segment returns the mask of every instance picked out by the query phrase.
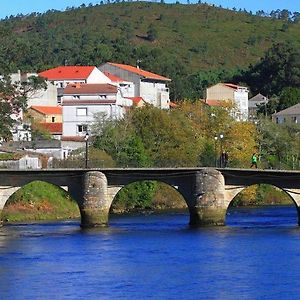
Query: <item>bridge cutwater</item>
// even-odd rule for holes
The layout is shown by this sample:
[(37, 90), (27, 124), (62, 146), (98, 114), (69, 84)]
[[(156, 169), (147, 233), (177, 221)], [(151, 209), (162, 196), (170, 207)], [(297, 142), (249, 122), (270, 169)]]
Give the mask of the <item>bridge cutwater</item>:
[(247, 186), (264, 183), (278, 187), (290, 195), (298, 210), (298, 221), (300, 225), (300, 171), (241, 169), (187, 168), (116, 168), (112, 169), (58, 169), (36, 170), (0, 170), (1, 183), (0, 188), (0, 214), (9, 197), (24, 185), (37, 180), (44, 181), (61, 187), (67, 190), (72, 198), (78, 203), (81, 215), (81, 227), (108, 226), (109, 210), (115, 196), (122, 187), (134, 182), (146, 180), (153, 180), (163, 182), (173, 187), (185, 198), (190, 214), (190, 226), (203, 226), (224, 225), (227, 208), (235, 196)]

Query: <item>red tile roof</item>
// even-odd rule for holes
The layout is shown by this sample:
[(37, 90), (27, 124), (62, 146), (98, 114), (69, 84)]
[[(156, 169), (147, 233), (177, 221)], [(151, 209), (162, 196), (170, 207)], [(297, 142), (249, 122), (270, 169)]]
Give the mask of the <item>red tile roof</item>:
[(39, 123), (40, 125), (51, 133), (54, 134), (62, 134), (62, 123)]
[(62, 107), (60, 106), (31, 106), (30, 108), (36, 111), (45, 115), (61, 115), (62, 113)]
[(73, 80), (71, 79), (78, 80), (82, 80), (82, 79), (86, 80), (94, 69), (95, 69), (95, 66), (61, 66), (55, 68), (44, 71), (39, 73), (39, 76), (43, 77), (49, 80)]
[(226, 106), (227, 101), (226, 103), (226, 101), (218, 100), (207, 100), (204, 102), (210, 106)]
[(144, 102), (144, 99), (141, 97), (125, 97), (128, 99), (132, 100), (135, 105), (138, 105), (141, 101)]
[(169, 105), (170, 105), (171, 108), (175, 108), (179, 106), (175, 103), (170, 101)]
[(103, 72), (105, 76), (106, 76), (113, 82), (123, 82), (126, 81), (121, 78), (115, 75), (114, 75), (111, 73), (107, 71), (105, 71)]
[(85, 136), (62, 136), (61, 140), (64, 141), (68, 141), (81, 142), (85, 142)]
[(225, 86), (235, 89), (238, 89), (239, 87), (239, 86), (234, 84), (228, 83), (224, 83)]
[(151, 72), (143, 70), (139, 68), (128, 65), (108, 62), (108, 64), (109, 64), (116, 67), (126, 71), (131, 72), (146, 78), (158, 80), (165, 81), (170, 81), (172, 80), (168, 78)]
[(116, 94), (117, 92), (117, 87), (113, 85), (109, 84), (70, 84), (65, 88), (63, 93), (67, 95), (73, 95), (84, 94), (82, 95), (95, 94), (103, 93), (106, 94)]

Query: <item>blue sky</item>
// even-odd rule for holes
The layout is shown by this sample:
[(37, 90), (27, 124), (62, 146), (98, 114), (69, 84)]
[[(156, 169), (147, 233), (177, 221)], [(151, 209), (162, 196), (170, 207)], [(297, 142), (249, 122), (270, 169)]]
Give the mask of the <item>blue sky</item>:
[[(0, 18), (11, 15), (15, 15), (19, 13), (27, 14), (35, 11), (38, 12), (44, 12), (49, 9), (63, 10), (67, 7), (75, 6), (77, 7), (83, 3), (87, 4), (91, 3), (93, 4), (100, 3), (100, 0), (96, 1), (90, 0), (91, 1), (79, 0), (52, 0), (48, 1), (42, 0), (31, 0), (27, 1), (21, 0), (0, 0)], [(258, 10), (263, 10), (267, 12), (278, 9), (287, 9), (293, 12), (296, 11), (300, 11), (300, 0), (226, 0), (206, 0), (206, 2), (217, 5), (221, 5), (226, 8), (231, 8), (235, 7), (238, 9), (240, 8), (250, 10), (254, 12)], [(165, 0), (165, 2), (171, 3), (176, 1)], [(181, 3), (187, 3), (187, 0), (180, 0)], [(191, 3), (198, 1), (196, 0), (190, 0)], [(156, 0), (156, 2), (160, 2), (160, 0)]]

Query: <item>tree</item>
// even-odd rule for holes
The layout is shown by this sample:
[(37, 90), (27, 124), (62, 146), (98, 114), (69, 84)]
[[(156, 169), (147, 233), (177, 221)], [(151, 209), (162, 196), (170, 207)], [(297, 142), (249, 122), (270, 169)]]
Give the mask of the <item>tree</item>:
[(279, 96), (279, 102), (277, 107), (277, 111), (280, 111), (296, 104), (300, 103), (300, 88), (286, 87), (281, 92)]
[(300, 87), (300, 49), (294, 46), (280, 43), (272, 46), (265, 54), (261, 61), (255, 65), (250, 67), (248, 71), (241, 77), (251, 88), (252, 92), (256, 93), (260, 92), (268, 96), (277, 95), (286, 87)]
[(158, 36), (157, 30), (154, 26), (153, 24), (150, 24), (147, 31), (147, 39), (152, 42), (157, 39), (157, 34)]
[(35, 94), (38, 90), (47, 88), (44, 79), (34, 76), (30, 77), (27, 82), (18, 83), (20, 82), (13, 83), (8, 75), (4, 75), (0, 80), (0, 138), (6, 140), (11, 137), (11, 131), (15, 123), (21, 120), (21, 113), (26, 110), (27, 106), (27, 98)]

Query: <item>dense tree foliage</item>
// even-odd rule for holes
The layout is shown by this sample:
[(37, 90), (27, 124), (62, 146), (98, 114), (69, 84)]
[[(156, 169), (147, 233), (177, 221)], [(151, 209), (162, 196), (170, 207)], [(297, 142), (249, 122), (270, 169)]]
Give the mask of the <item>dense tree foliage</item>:
[(263, 118), (257, 123), (257, 128), (259, 135), (257, 136), (258, 140), (261, 163), (262, 167), (268, 168), (281, 169), (300, 169), (300, 129), (299, 124), (292, 124), (280, 125), (276, 124), (267, 118)]
[[(243, 75), (242, 79), (247, 82), (253, 92), (256, 93), (260, 92), (269, 97), (275, 95), (279, 96), (281, 93), (284, 98), (287, 93), (295, 92), (295, 90), (291, 90), (290, 88), (300, 88), (300, 52), (299, 47), (293, 46), (290, 44), (281, 44), (283, 43), (275, 45), (267, 51), (265, 55), (260, 62), (253, 66), (250, 66), (249, 70)], [(289, 87), (289, 89), (285, 91), (282, 90)]]
[(20, 113), (27, 109), (27, 98), (35, 94), (38, 90), (43, 89), (46, 87), (45, 81), (43, 79), (34, 76), (30, 77), (28, 81), (20, 83), (21, 82), (12, 82), (9, 76), (4, 75), (0, 80), (0, 138), (7, 140), (11, 135), (11, 130), (13, 126), (16, 122), (20, 120)]
[[(200, 101), (193, 103), (186, 101), (174, 110), (166, 111), (151, 107), (137, 108), (129, 112), (123, 120), (107, 122), (98, 122), (94, 129), (95, 139), (94, 146), (108, 152), (120, 167), (126, 166), (137, 167), (150, 166), (161, 167), (214, 166), (220, 155), (221, 148), (228, 151), (230, 159), (230, 166), (248, 167), (249, 159), (253, 150), (257, 148), (256, 141), (256, 130), (254, 124), (236, 122), (231, 118), (226, 109), (211, 109)], [(214, 139), (222, 134), (224, 138), (216, 140)], [(138, 142), (132, 143), (133, 140)]]
[[(286, 21), (286, 11), (273, 11), (273, 18), (263, 18), (244, 12), (236, 12), (200, 3), (188, 5), (139, 2), (115, 2), (117, 3), (82, 6), (78, 8), (69, 7), (65, 12), (50, 10), (44, 14), (34, 13), (25, 16), (20, 15), (0, 21), (0, 75), (6, 71), (14, 72), (19, 69), (23, 71), (38, 71), (60, 65), (99, 65), (107, 61), (114, 61), (134, 65), (139, 61), (140, 67), (172, 78), (171, 88), (171, 100), (196, 99), (202, 98), (205, 87), (219, 81), (231, 81), (233, 76), (239, 74), (241, 69), (247, 68), (250, 63), (254, 64), (273, 43), (293, 41), (299, 49), (300, 38), (299, 34), (300, 22)], [(261, 85), (251, 87), (254, 91), (261, 90)], [(288, 27), (284, 31), (282, 27), (288, 23)]]

